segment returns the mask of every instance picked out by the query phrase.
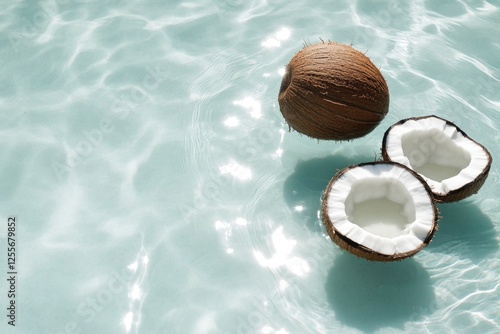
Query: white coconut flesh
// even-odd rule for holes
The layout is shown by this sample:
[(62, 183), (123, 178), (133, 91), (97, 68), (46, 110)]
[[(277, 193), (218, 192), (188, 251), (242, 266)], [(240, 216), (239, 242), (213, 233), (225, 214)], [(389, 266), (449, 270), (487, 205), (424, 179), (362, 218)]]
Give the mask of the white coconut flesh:
[(429, 117), (413, 120), (409, 120), (402, 124), (392, 127), (386, 139), (385, 150), (391, 161), (398, 162), (411, 168), (420, 174), (428, 184), (434, 193), (444, 196), (451, 191), (456, 190), (473, 181), (487, 168), (489, 158), (483, 147), (464, 135), (453, 125), (438, 117)]
[(396, 164), (385, 163), (383, 164), (365, 164), (349, 169), (344, 173), (332, 184), (327, 196), (327, 213), (330, 221), (336, 231), (356, 243), (384, 255), (394, 255), (417, 251), (422, 248), (429, 235), (435, 229), (435, 209), (431, 196), (421, 180), (407, 169)]

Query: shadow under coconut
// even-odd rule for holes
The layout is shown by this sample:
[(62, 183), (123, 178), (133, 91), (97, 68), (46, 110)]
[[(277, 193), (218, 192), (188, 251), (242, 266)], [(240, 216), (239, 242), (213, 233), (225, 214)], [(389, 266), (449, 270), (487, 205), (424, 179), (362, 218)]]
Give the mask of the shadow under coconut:
[(305, 222), (308, 227), (315, 232), (323, 233), (324, 229), (322, 224), (318, 217), (318, 212), (321, 208), (321, 199), (322, 194), (332, 177), (340, 170), (350, 165), (356, 164), (367, 161), (372, 161), (374, 157), (363, 156), (355, 157), (348, 157), (335, 155), (298, 162), (293, 173), (285, 180), (284, 187), (284, 199), (297, 217)]
[(414, 321), (423, 316), (432, 312), (435, 304), (435, 296), (429, 274), (418, 262), (411, 258), (398, 262), (385, 263), (368, 261), (344, 252), (336, 258), (333, 266), (329, 272), (325, 286), (328, 300), (335, 312), (336, 318), (347, 326), (353, 327), (365, 332), (372, 332), (378, 329), (388, 327), (402, 328), (407, 321)]
[(472, 259), (476, 259), (483, 258), (497, 251), (499, 247), (497, 235), (493, 223), (488, 216), (483, 213), (475, 204), (467, 201), (445, 204), (439, 204), (438, 208), (442, 217), (438, 222), (439, 228), (434, 236), (432, 241), (425, 250), (436, 252), (455, 252), (460, 256), (464, 255)]

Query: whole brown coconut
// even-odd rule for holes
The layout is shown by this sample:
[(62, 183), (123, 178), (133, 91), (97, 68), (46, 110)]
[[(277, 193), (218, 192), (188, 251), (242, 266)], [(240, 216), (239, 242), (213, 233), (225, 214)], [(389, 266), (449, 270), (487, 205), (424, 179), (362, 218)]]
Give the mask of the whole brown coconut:
[(373, 130), (387, 114), (389, 105), (389, 91), (385, 80), (376, 66), (362, 53), (349, 46), (331, 42), (306, 46), (293, 57), (287, 67), (282, 81), (278, 99), (281, 112), (289, 125), (297, 131), (313, 138), (335, 140), (348, 140), (364, 136)]

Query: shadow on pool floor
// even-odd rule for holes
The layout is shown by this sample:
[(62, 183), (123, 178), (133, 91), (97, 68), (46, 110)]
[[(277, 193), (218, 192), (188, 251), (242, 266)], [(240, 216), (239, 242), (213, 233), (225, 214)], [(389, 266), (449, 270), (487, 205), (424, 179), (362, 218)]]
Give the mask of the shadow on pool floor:
[(448, 253), (455, 252), (459, 257), (463, 256), (473, 260), (484, 258), (490, 254), (495, 253), (499, 247), (497, 236), (493, 223), (490, 218), (481, 211), (474, 203), (467, 201), (462, 201), (454, 203), (438, 205), (441, 218), (438, 223), (439, 228), (429, 246), (423, 250), (442, 253), (444, 252)]
[(332, 155), (324, 157), (312, 159), (298, 162), (293, 173), (285, 180), (283, 191), (285, 201), (298, 219), (302, 220), (306, 226), (316, 233), (326, 233), (322, 224), (318, 217), (318, 212), (321, 207), (321, 196), (331, 178), (340, 170), (350, 165), (368, 161), (373, 161), (374, 157), (365, 156), (347, 157), (340, 155)]
[(412, 258), (399, 262), (386, 263), (372, 262), (358, 258), (343, 251), (336, 259), (328, 274), (325, 286), (327, 298), (333, 309), (338, 320), (348, 326), (359, 329), (365, 332), (372, 332), (380, 328), (388, 327), (403, 328), (405, 323), (409, 321), (414, 321), (425, 315), (430, 314), (435, 307), (435, 294), (427, 270)]

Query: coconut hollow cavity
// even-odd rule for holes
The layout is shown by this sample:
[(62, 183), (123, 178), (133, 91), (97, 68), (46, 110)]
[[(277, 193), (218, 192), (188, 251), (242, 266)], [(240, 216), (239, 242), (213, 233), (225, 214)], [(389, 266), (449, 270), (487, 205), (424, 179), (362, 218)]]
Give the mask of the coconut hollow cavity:
[(373, 162), (348, 167), (338, 172), (329, 183), (325, 191), (322, 206), (322, 219), (330, 238), (342, 248), (358, 256), (375, 261), (392, 261), (404, 259), (413, 255), (429, 244), (437, 227), (437, 211), (427, 185), (419, 175), (410, 169), (400, 164), (391, 162)]
[(278, 99), (281, 113), (291, 128), (310, 137), (319, 139), (346, 140), (362, 137), (373, 130), (387, 114), (389, 105), (389, 91), (385, 80), (378, 68), (362, 53), (347, 45), (332, 42), (309, 45), (298, 52), (291, 60), (287, 66), (280, 88)]
[(429, 185), (436, 200), (442, 202), (453, 202), (458, 201), (477, 193), (486, 180), (491, 164), (492, 158), (487, 149), (470, 138), (459, 128), (449, 121), (433, 115), (402, 120), (389, 128), (384, 135), (382, 147), (382, 153), (384, 160), (398, 162), (418, 172)]

